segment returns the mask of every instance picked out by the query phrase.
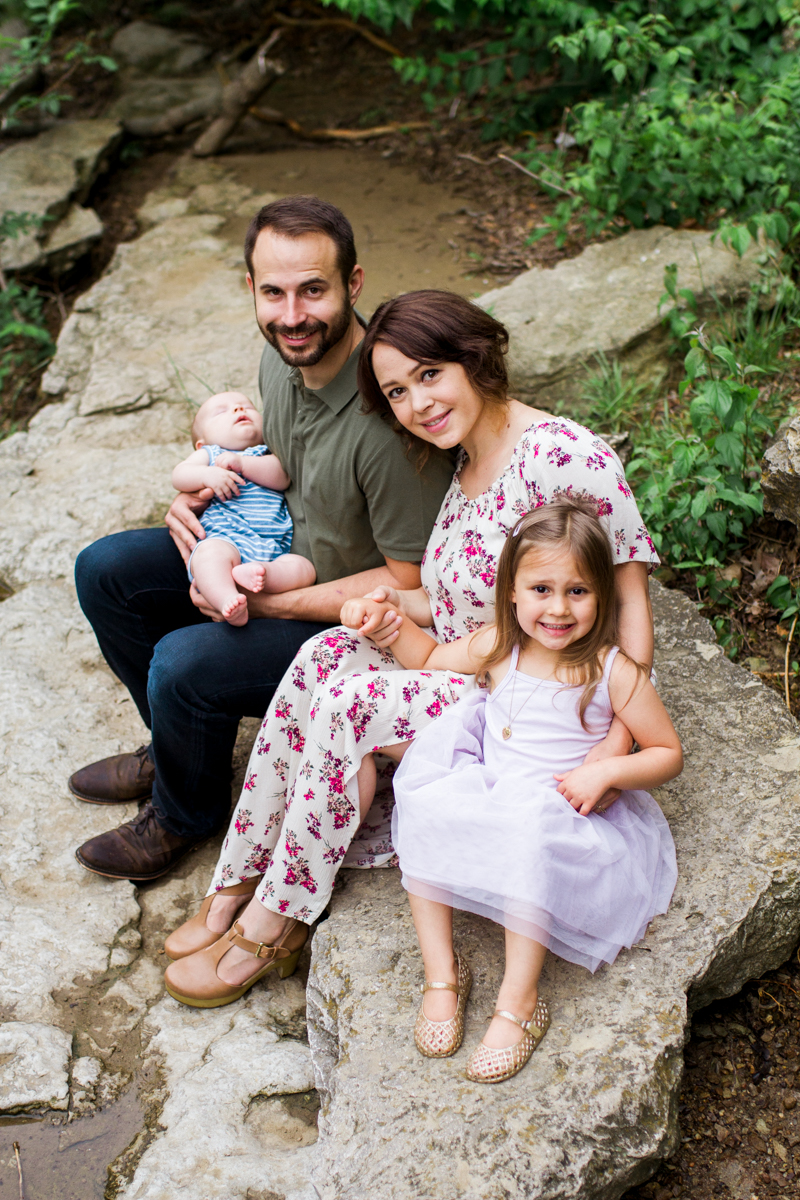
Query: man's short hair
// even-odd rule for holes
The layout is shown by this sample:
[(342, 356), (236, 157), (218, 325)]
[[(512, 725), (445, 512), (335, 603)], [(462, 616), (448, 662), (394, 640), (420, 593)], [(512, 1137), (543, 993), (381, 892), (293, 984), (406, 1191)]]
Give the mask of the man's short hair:
[(320, 233), (330, 238), (336, 247), (337, 265), (346, 288), (357, 261), (353, 230), (349, 221), (337, 207), (313, 195), (293, 195), (276, 200), (260, 209), (251, 221), (245, 237), (244, 254), (248, 271), (253, 276), (253, 254), (257, 238), (265, 228), (283, 237), (297, 238), (310, 233)]

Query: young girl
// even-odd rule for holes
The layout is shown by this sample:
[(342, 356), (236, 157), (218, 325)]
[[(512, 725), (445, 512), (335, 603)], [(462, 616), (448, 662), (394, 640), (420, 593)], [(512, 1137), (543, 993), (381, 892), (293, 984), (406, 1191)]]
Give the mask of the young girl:
[[(677, 876), (674, 847), (667, 823), (647, 789), (665, 783), (682, 771), (682, 747), (645, 670), (616, 649), (614, 570), (607, 536), (594, 514), (575, 501), (559, 500), (527, 513), (512, 530), (499, 560), (495, 624), (443, 645), (378, 601), (349, 601), (343, 610), (342, 623), (361, 626), (379, 608), (387, 616), (380, 637), (406, 669), (432, 669), (477, 674), (485, 685), (450, 708), (413, 742), (394, 778), (396, 802), (392, 833), (421, 946), (426, 979), (414, 1040), (423, 1055), (441, 1057), (455, 1053), (462, 1041), (464, 1009), (472, 981), (468, 964), (452, 950), (452, 908), (478, 913), (506, 926), (506, 968), (491, 1026), (466, 1064), (469, 1079), (492, 1083), (512, 1077), (528, 1060), (549, 1027), (548, 1009), (536, 990), (547, 949), (593, 970), (642, 938), (652, 917), (667, 910)], [(591, 747), (604, 737), (616, 713), (641, 747), (640, 752), (581, 765)], [(607, 808), (597, 802), (615, 787), (622, 795)]]

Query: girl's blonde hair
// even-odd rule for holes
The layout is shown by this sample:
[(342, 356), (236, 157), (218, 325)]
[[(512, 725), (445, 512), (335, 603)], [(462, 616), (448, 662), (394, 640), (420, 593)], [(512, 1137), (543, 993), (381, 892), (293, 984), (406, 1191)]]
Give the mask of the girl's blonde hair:
[(598, 520), (596, 512), (587, 501), (564, 497), (541, 506), (523, 516), (508, 536), (499, 560), (496, 587), (495, 644), (481, 666), (482, 675), (513, 651), (515, 644), (523, 650), (530, 640), (519, 624), (512, 596), (518, 571), (525, 556), (532, 551), (564, 549), (572, 555), (581, 574), (596, 595), (597, 609), (595, 621), (589, 632), (561, 652), (560, 661), (569, 670), (570, 686), (584, 686), (579, 708), (581, 724), (586, 728), (585, 714), (603, 674), (604, 652), (616, 643), (616, 598), (613, 560), (607, 534)]

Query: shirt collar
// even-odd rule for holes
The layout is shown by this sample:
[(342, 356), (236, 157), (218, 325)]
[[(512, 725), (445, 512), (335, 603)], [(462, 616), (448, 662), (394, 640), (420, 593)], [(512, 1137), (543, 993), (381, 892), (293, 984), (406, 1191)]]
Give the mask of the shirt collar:
[(325, 386), (316, 390), (305, 389), (300, 368), (294, 368), (291, 373), (292, 382), (299, 388), (303, 389), (309, 394), (317, 397), (336, 415), (349, 403), (358, 392), (357, 371), (363, 339), (353, 351), (337, 375)]

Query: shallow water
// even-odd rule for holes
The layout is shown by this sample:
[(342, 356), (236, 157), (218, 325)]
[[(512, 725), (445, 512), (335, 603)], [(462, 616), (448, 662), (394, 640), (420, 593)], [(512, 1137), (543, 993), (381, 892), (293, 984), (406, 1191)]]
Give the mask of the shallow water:
[[(130, 1143), (143, 1124), (143, 1116), (135, 1088), (131, 1088), (120, 1099), (100, 1112), (67, 1122), (66, 1114), (34, 1118), (21, 1116), (0, 1118), (0, 1200), (66, 1200), (103, 1200), (107, 1179), (107, 1167)], [(21, 1191), (13, 1144), (19, 1142), (23, 1184)]]

